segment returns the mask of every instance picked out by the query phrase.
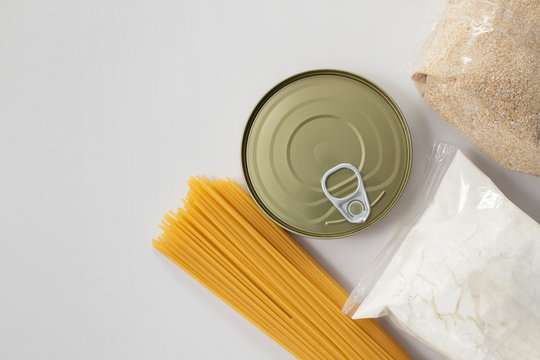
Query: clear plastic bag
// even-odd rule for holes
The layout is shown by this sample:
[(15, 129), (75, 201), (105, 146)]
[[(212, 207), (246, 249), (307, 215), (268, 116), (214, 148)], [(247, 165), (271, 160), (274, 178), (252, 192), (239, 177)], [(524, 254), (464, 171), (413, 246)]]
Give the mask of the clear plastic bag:
[(426, 104), (438, 112), (442, 118), (457, 128), (474, 144), (502, 166), (535, 175), (540, 177), (540, 102), (537, 97), (540, 91), (540, 0), (449, 0), (443, 2), (440, 10), (435, 11), (437, 20), (430, 18), (431, 30), (421, 50), (415, 45), (413, 52), (422, 56), (415, 56), (412, 78)]
[(393, 322), (435, 350), (451, 359), (540, 359), (540, 257), (540, 225), (508, 200), (488, 177), (477, 168), (455, 146), (436, 142), (414, 203), (402, 221), (402, 225), (351, 294), (343, 310), (353, 318), (367, 318), (389, 316)]

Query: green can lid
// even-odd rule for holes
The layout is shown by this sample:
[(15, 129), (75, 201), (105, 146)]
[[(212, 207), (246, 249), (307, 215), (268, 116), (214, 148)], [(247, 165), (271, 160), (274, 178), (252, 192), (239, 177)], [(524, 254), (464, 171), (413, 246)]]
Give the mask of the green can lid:
[[(354, 234), (370, 226), (382, 218), (395, 204), (401, 195), (408, 180), (412, 163), (412, 147), (409, 129), (402, 113), (390, 96), (374, 83), (358, 75), (338, 70), (315, 70), (293, 76), (278, 84), (263, 97), (252, 112), (246, 127), (242, 144), (242, 166), (248, 189), (258, 205), (270, 218), (289, 231), (313, 238), (336, 238)], [(321, 180), (327, 171), (342, 163), (351, 164), (359, 170), (371, 210), (364, 223), (349, 222), (322, 190)], [(327, 179), (326, 183), (329, 193), (338, 198), (343, 198), (357, 189), (358, 181), (354, 172), (336, 172)], [(353, 214), (362, 211), (365, 206), (354, 201), (347, 207)]]

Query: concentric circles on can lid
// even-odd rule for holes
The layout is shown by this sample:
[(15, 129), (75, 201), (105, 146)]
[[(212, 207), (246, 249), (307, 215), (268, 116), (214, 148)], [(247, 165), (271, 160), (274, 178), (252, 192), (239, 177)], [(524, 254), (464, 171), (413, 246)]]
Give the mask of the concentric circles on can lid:
[[(412, 163), (412, 147), (409, 129), (402, 113), (391, 97), (379, 87), (367, 79), (351, 73), (335, 70), (314, 70), (290, 77), (274, 87), (262, 98), (253, 111), (247, 123), (242, 142), (242, 167), (249, 191), (261, 209), (274, 221), (291, 232), (314, 238), (336, 238), (354, 234), (370, 226), (382, 218), (395, 204), (401, 195), (408, 180)], [(345, 199), (359, 187), (359, 181), (363, 182), (368, 205), (354, 199), (340, 210), (336, 201)], [(330, 171), (342, 164), (352, 164), (361, 174), (337, 172), (326, 179), (326, 185), (332, 196), (327, 197), (320, 180)], [(363, 223), (352, 222), (346, 218), (345, 209), (361, 212), (367, 208), (369, 214)]]

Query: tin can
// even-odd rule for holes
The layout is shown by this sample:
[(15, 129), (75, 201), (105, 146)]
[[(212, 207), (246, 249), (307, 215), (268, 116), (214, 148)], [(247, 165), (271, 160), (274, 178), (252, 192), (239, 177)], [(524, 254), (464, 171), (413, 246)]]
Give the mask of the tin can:
[[(388, 94), (372, 81), (352, 73), (336, 70), (314, 70), (295, 75), (283, 81), (270, 90), (259, 102), (251, 113), (244, 132), (241, 151), (243, 173), (250, 193), (258, 205), (271, 219), (284, 228), (294, 233), (313, 238), (337, 238), (352, 235), (371, 226), (387, 214), (399, 199), (408, 181), (412, 163), (412, 145), (408, 125), (400, 109)], [(335, 171), (342, 168), (359, 171)]]

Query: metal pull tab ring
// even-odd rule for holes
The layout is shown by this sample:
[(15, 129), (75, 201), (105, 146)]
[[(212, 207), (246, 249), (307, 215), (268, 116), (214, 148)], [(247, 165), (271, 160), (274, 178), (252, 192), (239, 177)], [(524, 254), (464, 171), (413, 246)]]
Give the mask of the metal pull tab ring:
[[(344, 216), (346, 220), (352, 223), (364, 223), (370, 214), (371, 209), (364, 186), (362, 178), (358, 169), (353, 165), (346, 163), (342, 163), (326, 171), (321, 181), (322, 190), (326, 196), (340, 212)], [(337, 198), (331, 195), (327, 188), (326, 183), (329, 176), (341, 169), (348, 169), (354, 172), (358, 181), (358, 186), (352, 194), (342, 198)]]

